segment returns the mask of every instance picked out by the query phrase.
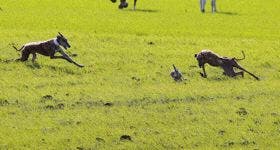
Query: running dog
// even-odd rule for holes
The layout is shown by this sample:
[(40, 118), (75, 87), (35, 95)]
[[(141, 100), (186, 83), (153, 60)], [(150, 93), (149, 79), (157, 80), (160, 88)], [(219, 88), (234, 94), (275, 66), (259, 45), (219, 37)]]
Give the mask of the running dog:
[[(259, 77), (256, 76), (245, 69), (238, 64), (237, 61), (245, 59), (245, 55), (243, 51), (242, 50), (243, 57), (242, 59), (223, 57), (221, 57), (213, 52), (209, 50), (203, 50), (199, 53), (194, 55), (198, 62), (199, 67), (202, 68), (203, 72), (204, 73), (200, 73), (202, 77), (207, 78), (207, 75), (205, 69), (205, 64), (207, 63), (212, 66), (217, 67), (221, 67), (224, 71), (224, 73), (223, 74), (228, 76), (233, 77), (240, 75), (243, 77), (245, 72), (249, 74), (255, 78), (257, 80), (259, 80)], [(240, 72), (235, 72), (233, 68), (235, 68), (234, 67), (239, 69), (243, 71)]]
[[(48, 56), (52, 59), (63, 59), (68, 61), (69, 62), (74, 64), (79, 67), (83, 67), (85, 66), (77, 63), (73, 60), (65, 53), (61, 47), (61, 46), (66, 50), (71, 47), (66, 38), (59, 32), (56, 38), (41, 42), (34, 42), (28, 43), (24, 45), (19, 49), (18, 49), (14, 46), (12, 47), (18, 51), (21, 51), (21, 57), (16, 60), (19, 61), (27, 61), (29, 57), (30, 54), (32, 54), (32, 62), (34, 63), (36, 59), (36, 53), (46, 56)], [(58, 51), (62, 56), (55, 56), (55, 55)]]

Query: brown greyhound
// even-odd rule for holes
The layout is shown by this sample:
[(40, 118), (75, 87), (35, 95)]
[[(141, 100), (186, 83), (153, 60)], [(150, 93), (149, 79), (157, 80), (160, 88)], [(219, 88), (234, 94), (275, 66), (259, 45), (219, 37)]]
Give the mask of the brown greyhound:
[[(30, 54), (32, 54), (32, 61), (34, 64), (36, 57), (36, 53), (38, 53), (45, 56), (50, 56), (51, 59), (63, 59), (68, 61), (69, 62), (74, 64), (79, 67), (84, 67), (84, 65), (78, 64), (67, 55), (60, 46), (62, 46), (65, 50), (71, 47), (66, 38), (59, 32), (59, 34), (56, 38), (41, 42), (34, 42), (28, 43), (24, 45), (19, 49), (17, 49), (14, 45), (13, 48), (14, 48), (18, 51), (21, 51), (21, 57), (16, 60), (19, 61), (27, 61), (29, 57)], [(55, 52), (56, 53), (58, 52), (63, 56), (55, 56)]]
[[(204, 73), (200, 73), (202, 77), (207, 78), (207, 75), (205, 69), (205, 64), (207, 63), (212, 66), (217, 67), (221, 67), (224, 71), (224, 73), (223, 74), (228, 76), (233, 77), (240, 75), (243, 77), (245, 72), (249, 74), (255, 78), (257, 80), (259, 80), (259, 78), (242, 67), (237, 63), (238, 60), (242, 60), (245, 59), (245, 55), (243, 51), (242, 50), (243, 57), (242, 59), (223, 57), (221, 57), (213, 52), (209, 50), (202, 50), (200, 53), (196, 54), (195, 55), (196, 60), (197, 59), (199, 67), (202, 68), (203, 72)], [(243, 71), (240, 72), (235, 72), (233, 68), (235, 68), (234, 67), (239, 69)]]

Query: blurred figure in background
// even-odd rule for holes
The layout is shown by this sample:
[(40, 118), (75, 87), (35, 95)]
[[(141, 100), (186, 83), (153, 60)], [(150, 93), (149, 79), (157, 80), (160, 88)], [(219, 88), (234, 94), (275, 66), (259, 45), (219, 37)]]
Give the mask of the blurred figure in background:
[[(200, 0), (200, 8), (202, 13), (206, 12), (205, 11), (206, 0)], [(212, 12), (213, 13), (217, 11), (216, 8), (216, 0), (211, 0)]]

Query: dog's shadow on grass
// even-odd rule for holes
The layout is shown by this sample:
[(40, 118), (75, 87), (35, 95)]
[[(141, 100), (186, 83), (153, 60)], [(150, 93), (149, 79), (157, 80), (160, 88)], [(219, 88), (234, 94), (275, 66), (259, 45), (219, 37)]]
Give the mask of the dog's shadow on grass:
[(138, 12), (152, 13), (156, 13), (160, 11), (158, 10), (144, 9), (135, 9), (137, 10), (131, 9), (127, 9), (124, 11)]
[(32, 70), (37, 69), (41, 69), (41, 66), (36, 62), (34, 63), (26, 63), (25, 65), (29, 68), (34, 69)]
[[(37, 62), (33, 63), (28, 62), (24, 62), (24, 63), (28, 68), (35, 69), (41, 69), (41, 67)], [(1, 60), (0, 58), (0, 62), (3, 63), (7, 64), (14, 63), (22, 63), (22, 62), (15, 59), (9, 59)]]
[(223, 82), (233, 80), (240, 80), (244, 78), (240, 77), (231, 77), (223, 75), (224, 76), (215, 77), (211, 77), (207, 78), (208, 80), (213, 81), (218, 81), (219, 83), (219, 81)]
[(58, 72), (62, 72), (70, 75), (74, 75), (77, 74), (73, 69), (69, 69), (65, 67), (54, 66), (46, 65), (45, 67), (45, 64), (42, 68), (38, 63), (26, 63), (26, 66), (34, 70), (39, 69), (45, 68), (51, 71)]
[(64, 72), (64, 73), (72, 75), (77, 74), (73, 69), (69, 69), (65, 67), (54, 66), (48, 65), (44, 65), (42, 68), (41, 65), (39, 63), (35, 62), (36, 63), (26, 62), (25, 65), (29, 68), (33, 70), (45, 68), (51, 71), (60, 72)]
[(16, 62), (15, 61), (14, 59), (2, 59), (4, 60), (0, 59), (1, 64), (2, 63), (6, 63), (5, 64)]
[(61, 72), (63, 72), (67, 74), (74, 75), (77, 73), (72, 69), (69, 69), (65, 67), (54, 66), (50, 66), (48, 65), (44, 67), (46, 67), (46, 68), (52, 71)]
[[(65, 73), (74, 75), (75, 74), (76, 74), (74, 70), (63, 67), (56, 66), (52, 66), (48, 65), (41, 67), (42, 66), (38, 63), (37, 62), (33, 63), (29, 61), (25, 62), (24, 61), (25, 66), (33, 70), (42, 69), (42, 68), (46, 68), (52, 71), (64, 72)], [(4, 60), (0, 59), (0, 63), (6, 63), (4, 64), (15, 63), (22, 63), (22, 62), (14, 60), (15, 59), (8, 59)]]

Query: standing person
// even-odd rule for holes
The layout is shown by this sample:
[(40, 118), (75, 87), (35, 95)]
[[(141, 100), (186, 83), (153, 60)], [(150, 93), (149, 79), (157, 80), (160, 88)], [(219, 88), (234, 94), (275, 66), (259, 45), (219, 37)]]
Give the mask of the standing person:
[[(202, 13), (206, 12), (205, 11), (206, 0), (200, 0), (200, 8)], [(216, 0), (211, 0), (212, 12), (212, 13), (216, 12)]]

